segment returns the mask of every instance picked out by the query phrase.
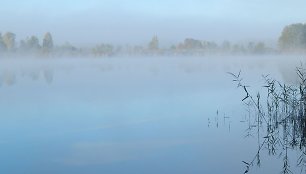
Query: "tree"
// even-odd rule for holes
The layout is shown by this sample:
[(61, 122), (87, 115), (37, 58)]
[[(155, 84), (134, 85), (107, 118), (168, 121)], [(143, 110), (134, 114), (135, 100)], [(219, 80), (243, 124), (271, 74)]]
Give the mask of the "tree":
[(203, 48), (204, 48), (211, 51), (213, 50), (217, 50), (218, 48), (218, 46), (215, 42), (211, 41), (203, 41), (202, 44)]
[(23, 51), (38, 51), (41, 47), (39, 43), (39, 39), (35, 36), (30, 36), (32, 37), (29, 37), (25, 40), (21, 40), (20, 43), (20, 49)]
[(157, 36), (154, 36), (151, 41), (150, 41), (148, 46), (149, 48), (149, 50), (154, 51), (158, 50), (159, 48), (159, 41)]
[(247, 46), (247, 51), (251, 53), (253, 53), (255, 48), (255, 43), (253, 42), (249, 42)]
[(8, 32), (4, 34), (2, 38), (3, 40), (3, 42), (5, 46), (7, 51), (13, 51), (15, 48), (15, 37), (16, 37), (14, 33)]
[(293, 24), (285, 27), (282, 32), (281, 36), (279, 38), (279, 47), (283, 50), (295, 50), (306, 49), (306, 24), (303, 24), (299, 23), (297, 24)]
[(244, 47), (245, 46), (237, 43), (235, 44), (233, 44), (232, 49), (231, 53), (232, 52), (234, 54), (242, 54), (246, 53), (246, 48)]
[(257, 54), (262, 54), (266, 53), (267, 49), (264, 43), (262, 42), (260, 42), (256, 44), (254, 48), (254, 53)]
[(222, 44), (222, 51), (227, 52), (229, 52), (231, 49), (231, 43), (228, 41), (224, 41)]
[(45, 52), (50, 52), (53, 48), (54, 44), (53, 46), (53, 41), (52, 36), (48, 31), (44, 36), (42, 45), (44, 53)]
[(6, 48), (5, 44), (2, 37), (2, 35), (0, 32), (0, 52), (4, 51)]
[(185, 49), (201, 49), (202, 47), (203, 46), (201, 41), (200, 40), (196, 40), (191, 38), (186, 38), (184, 41), (184, 45)]
[(96, 56), (111, 56), (114, 52), (114, 47), (112, 45), (108, 44), (99, 44), (101, 45), (97, 45), (94, 49), (93, 47), (92, 53)]
[(72, 56), (82, 53), (80, 52), (82, 51), (68, 42), (66, 42), (62, 45), (57, 47), (56, 50), (57, 54), (61, 55)]
[(35, 36), (32, 36), (27, 40), (27, 44), (30, 49), (36, 49), (36, 50), (40, 48), (41, 47), (39, 43), (39, 39)]

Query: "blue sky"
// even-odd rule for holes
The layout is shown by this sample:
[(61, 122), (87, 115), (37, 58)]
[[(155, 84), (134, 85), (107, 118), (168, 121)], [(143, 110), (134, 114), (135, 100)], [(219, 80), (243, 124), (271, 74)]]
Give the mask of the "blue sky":
[(158, 35), (161, 41), (166, 44), (169, 44), (180, 41), (187, 37), (191, 37), (206, 40), (213, 40), (219, 42), (223, 40), (241, 41), (254, 40), (276, 41), (283, 27), (288, 24), (306, 21), (306, 0), (264, 0), (148, 0), (144, 1), (130, 0), (63, 0), (1, 0), (0, 12), (1, 32), (11, 31), (17, 34), (18, 39), (34, 34), (40, 36), (47, 31), (51, 32), (58, 43), (63, 43), (66, 41), (76, 44), (93, 44), (102, 42), (121, 43), (143, 44), (154, 35)]

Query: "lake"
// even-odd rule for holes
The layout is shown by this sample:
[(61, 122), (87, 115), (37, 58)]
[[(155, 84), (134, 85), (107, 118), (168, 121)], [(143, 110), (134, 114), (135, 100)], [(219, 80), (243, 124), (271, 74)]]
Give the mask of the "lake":
[[(79, 58), (64, 58), (35, 59), (17, 58), (0, 60), (0, 162), (0, 173), (17, 174), (21, 173), (42, 174), (64, 174), (68, 173), (79, 174), (96, 174), (100, 173), (117, 174), (167, 174), (240, 173), (269, 174), (282, 172), (284, 164), (283, 148), (277, 147), (274, 155), (270, 153), (268, 148), (264, 143), (264, 127), (254, 127), (256, 131), (247, 131), (250, 126), (248, 109), (242, 100), (245, 96), (244, 91), (240, 89), (227, 72), (238, 73), (241, 69), (241, 75), (254, 96), (257, 91), (264, 92), (262, 75), (268, 74), (272, 77), (290, 84), (296, 84), (295, 69), (303, 59), (302, 56), (235, 56), (179, 57), (157, 57)], [(291, 148), (285, 151), (289, 159), (290, 170), (294, 173), (306, 170), (297, 164), (302, 151)], [(253, 160), (255, 165), (249, 165)]]

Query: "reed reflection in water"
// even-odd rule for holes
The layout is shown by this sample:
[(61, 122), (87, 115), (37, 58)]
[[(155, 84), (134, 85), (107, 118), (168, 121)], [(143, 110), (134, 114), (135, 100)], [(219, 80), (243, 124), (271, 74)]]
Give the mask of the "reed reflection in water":
[[(299, 83), (295, 85), (289, 85), (280, 82), (268, 76), (263, 76), (265, 83), (264, 87), (268, 93), (262, 94), (258, 92), (255, 96), (251, 94), (249, 86), (245, 85), (240, 72), (237, 74), (230, 73), (234, 78), (234, 80), (237, 84), (244, 92), (245, 96), (242, 100), (247, 107), (248, 113), (247, 122), (246, 137), (256, 137), (258, 144), (258, 150), (255, 154), (253, 159), (242, 161), (246, 166), (244, 173), (249, 173), (251, 169), (255, 165), (259, 167), (261, 166), (261, 153), (267, 152), (269, 156), (277, 156), (283, 160), (283, 166), (281, 166), (281, 173), (287, 174), (288, 173), (293, 173), (291, 170), (292, 165), (296, 165), (300, 168), (301, 172), (306, 172), (306, 90), (306, 69), (302, 66), (296, 68), (297, 75), (299, 79)], [(301, 155), (296, 159), (289, 158), (289, 152), (297, 152)]]

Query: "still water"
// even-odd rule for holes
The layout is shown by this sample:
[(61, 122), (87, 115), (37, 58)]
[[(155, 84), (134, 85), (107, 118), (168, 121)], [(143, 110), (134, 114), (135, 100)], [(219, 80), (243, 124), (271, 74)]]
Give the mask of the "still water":
[[(256, 134), (248, 136), (247, 109), (241, 100), (244, 96), (244, 92), (237, 88), (228, 72), (238, 73), (241, 69), (242, 75), (255, 93), (264, 84), (261, 75), (268, 74), (280, 80), (295, 83), (291, 75), (300, 59), (290, 56), (280, 56), (242, 57), (213, 57), (191, 58), (187, 57), (167, 58), (133, 58), (129, 57), (102, 59), (78, 59), (74, 58), (58, 59), (0, 59), (0, 173), (13, 174), (25, 173), (30, 174), (68, 174), (95, 174), (99, 173), (118, 174), (162, 174), (245, 173), (247, 165), (242, 161), (250, 163), (254, 158), (258, 158), (257, 153), (263, 139)], [(249, 167), (248, 173), (263, 174), (280, 173), (283, 168), (283, 157), (279, 155), (270, 155), (264, 146), (260, 151), (260, 165), (255, 164)], [(302, 169), (296, 165), (301, 151), (288, 150), (290, 169), (293, 173), (299, 173)], [(277, 149), (280, 153), (283, 149)]]

